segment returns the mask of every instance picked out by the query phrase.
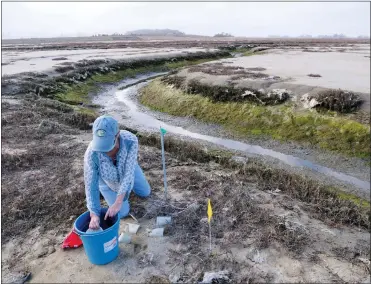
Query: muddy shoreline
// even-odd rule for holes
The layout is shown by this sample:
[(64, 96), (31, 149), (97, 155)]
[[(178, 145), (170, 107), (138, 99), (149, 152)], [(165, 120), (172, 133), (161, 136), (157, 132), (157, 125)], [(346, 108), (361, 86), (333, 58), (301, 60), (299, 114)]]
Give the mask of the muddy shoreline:
[(214, 38), (210, 39), (193, 39), (188, 37), (180, 38), (160, 38), (153, 37), (152, 39), (148, 40), (143, 39), (138, 41), (133, 40), (127, 41), (113, 41), (91, 42), (79, 42), (59, 43), (56, 42), (42, 45), (36, 39), (25, 39), (20, 42), (16, 40), (5, 40), (3, 43), (3, 49), (6, 50), (19, 50), (18, 51), (34, 49), (41, 50), (53, 50), (76, 49), (84, 49), (101, 48), (108, 49), (133, 47), (137, 48), (156, 47), (165, 47), (182, 48), (195, 47), (210, 48), (227, 47), (250, 44), (259, 46), (262, 45), (269, 47), (274, 47), (283, 46), (287, 47), (304, 46), (325, 46), (332, 45), (345, 46), (351, 44), (356, 44), (369, 43), (369, 39), (283, 39), (244, 39), (236, 38), (220, 39)]
[(109, 59), (91, 60), (82, 60), (72, 64), (73, 70), (67, 70), (61, 74), (36, 73), (31, 72), (2, 76), (2, 95), (14, 95), (28, 93), (34, 93), (41, 96), (52, 98), (55, 93), (66, 91), (66, 84), (71, 85), (77, 84), (85, 81), (95, 74), (105, 74), (122, 70), (149, 66), (162, 65), (167, 62), (175, 62), (185, 60), (209, 59), (227, 56), (231, 53), (225, 51), (217, 51), (213, 52), (197, 52), (193, 54), (179, 55), (158, 57), (150, 56), (145, 58), (120, 60)]

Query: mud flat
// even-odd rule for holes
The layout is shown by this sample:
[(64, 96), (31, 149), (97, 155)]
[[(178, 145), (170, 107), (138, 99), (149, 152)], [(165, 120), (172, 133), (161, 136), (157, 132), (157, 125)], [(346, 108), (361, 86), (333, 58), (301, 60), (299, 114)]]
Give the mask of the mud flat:
[[(156, 56), (157, 58), (162, 57), (182, 55), (204, 51), (206, 50), (202, 48), (175, 49), (173, 48), (127, 48), (123, 49), (89, 49), (71, 50), (25, 51), (2, 51), (2, 75), (11, 75), (23, 72), (54, 72), (63, 66), (71, 66), (75, 63), (82, 60), (104, 60), (115, 59), (119, 60), (123, 59), (140, 58), (146, 58)], [(58, 61), (61, 57), (65, 58), (62, 63)]]
[(221, 46), (242, 45), (250, 44), (255, 45), (265, 45), (271, 47), (318, 47), (323, 48), (334, 46), (344, 47), (359, 44), (369, 44), (369, 39), (314, 39), (292, 38), (287, 39), (277, 38), (249, 38), (237, 37), (221, 38), (198, 36), (171, 37), (171, 36), (145, 36), (123, 40), (117, 39), (115, 40), (110, 37), (91, 38), (80, 38), (82, 37), (70, 38), (38, 39), (25, 39), (3, 40), (2, 45), (3, 50), (55, 50), (78, 49), (91, 49), (102, 48), (106, 49), (127, 48), (151, 48), (155, 47), (162, 48), (191, 48), (195, 47), (204, 48), (217, 48)]
[[(362, 110), (370, 112), (370, 58), (368, 57), (370, 53), (370, 45), (358, 45), (355, 47), (348, 47), (345, 51), (339, 52), (339, 48), (317, 49), (296, 49), (292, 50), (280, 49), (272, 49), (263, 53), (258, 56), (242, 56), (237, 58), (221, 60), (213, 63), (218, 64), (222, 63), (218, 68), (227, 70), (232, 67), (238, 68), (259, 74), (268, 75), (260, 78), (256, 77), (243, 76), (243, 73), (230, 71), (230, 73), (214, 74), (207, 72), (200, 68), (198, 73), (196, 68), (191, 69), (190, 72), (179, 73), (179, 76), (187, 76), (191, 79), (196, 77), (203, 82), (215, 85), (225, 85), (232, 81), (235, 86), (269, 89), (287, 89), (297, 96), (301, 96), (307, 93), (311, 94), (317, 92), (322, 89), (341, 89), (359, 93), (365, 102), (362, 106)], [(308, 75), (313, 74), (320, 76), (313, 77)]]
[[(362, 108), (370, 112), (370, 57), (370, 46), (366, 45), (358, 48), (350, 49), (340, 52), (335, 49), (329, 52), (323, 52), (319, 51), (311, 52), (273, 50), (259, 56), (240, 57), (229, 61), (233, 63), (224, 64), (227, 66), (236, 66), (245, 68), (254, 67), (261, 67), (265, 69), (264, 73), (273, 76), (279, 76), (284, 79), (284, 83), (274, 84), (270, 88), (285, 88), (291, 90), (296, 94), (301, 95), (311, 92), (310, 88), (321, 88), (342, 89), (362, 93), (362, 98), (366, 101)], [(310, 74), (317, 74), (321, 76), (316, 78), (308, 76)]]

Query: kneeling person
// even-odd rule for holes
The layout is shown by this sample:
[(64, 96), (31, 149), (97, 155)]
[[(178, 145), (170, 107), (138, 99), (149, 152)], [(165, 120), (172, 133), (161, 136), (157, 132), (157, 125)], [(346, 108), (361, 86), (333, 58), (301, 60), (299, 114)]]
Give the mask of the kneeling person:
[(104, 218), (116, 216), (119, 212), (119, 217), (122, 218), (128, 215), (130, 209), (128, 199), (132, 189), (139, 197), (146, 197), (150, 195), (151, 190), (142, 170), (137, 162), (138, 150), (138, 140), (136, 136), (130, 132), (126, 131), (120, 131), (118, 127), (118, 122), (110, 116), (104, 115), (97, 118), (93, 125), (93, 139), (86, 150), (84, 158), (84, 173), (85, 189), (87, 204), (91, 219), (89, 226), (90, 229), (98, 229), (99, 227), (101, 209), (100, 204), (100, 192), (108, 204), (109, 208)]

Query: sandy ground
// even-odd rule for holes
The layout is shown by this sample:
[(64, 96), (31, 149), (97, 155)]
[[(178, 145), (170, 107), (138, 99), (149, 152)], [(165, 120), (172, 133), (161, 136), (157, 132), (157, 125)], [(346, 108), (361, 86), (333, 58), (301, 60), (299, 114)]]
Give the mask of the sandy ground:
[[(139, 220), (141, 227), (138, 232), (135, 244), (120, 244), (120, 255), (116, 260), (106, 266), (97, 266), (90, 264), (82, 248), (68, 251), (61, 250), (59, 245), (64, 237), (57, 229), (40, 233), (37, 228), (21, 239), (17, 238), (3, 245), (2, 263), (3, 281), (7, 283), (18, 279), (26, 270), (32, 273), (31, 283), (78, 282), (84, 283), (113, 282), (137, 283), (142, 282), (154, 283), (157, 278), (161, 283), (178, 282), (192, 282), (201, 280), (206, 271), (228, 270), (232, 281), (251, 282), (321, 282), (326, 283), (335, 281), (365, 282), (369, 281), (369, 272), (367, 268), (370, 236), (367, 231), (343, 226), (330, 226), (309, 216), (306, 205), (278, 192), (265, 192), (257, 189), (255, 185), (241, 178), (232, 171), (226, 170), (215, 164), (183, 163), (169, 155), (167, 157), (170, 204), (182, 206), (181, 210), (173, 210), (171, 214), (178, 225), (163, 238), (148, 238), (147, 229), (155, 228), (155, 216), (164, 209), (157, 204), (163, 199), (162, 184), (161, 157), (159, 149), (142, 146), (139, 160), (153, 188), (153, 195), (147, 200), (132, 200), (132, 212)], [(212, 198), (214, 209), (215, 231), (213, 231), (212, 256), (208, 251), (208, 239), (206, 217), (206, 197)], [(239, 199), (242, 207), (247, 205), (248, 215), (236, 215), (234, 199)], [(199, 204), (199, 210), (181, 213), (186, 208), (192, 208), (191, 204)], [(123, 219), (119, 225), (122, 232), (124, 223), (134, 221), (130, 219)], [(197, 223), (183, 223), (182, 218), (189, 218)], [(82, 135), (81, 140), (88, 140), (91, 135)], [(196, 236), (192, 237), (190, 233), (190, 227)], [(71, 225), (75, 216), (71, 216)]]
[(27, 51), (2, 51), (2, 75), (10, 75), (25, 72), (48, 72), (52, 71), (54, 67), (60, 66), (69, 62), (75, 62), (86, 59), (88, 60), (99, 59), (127, 59), (153, 56), (157, 57), (190, 53), (205, 51), (205, 49), (199, 48), (178, 49), (170, 48), (127, 48), (123, 49), (98, 49), (76, 50), (71, 50)]

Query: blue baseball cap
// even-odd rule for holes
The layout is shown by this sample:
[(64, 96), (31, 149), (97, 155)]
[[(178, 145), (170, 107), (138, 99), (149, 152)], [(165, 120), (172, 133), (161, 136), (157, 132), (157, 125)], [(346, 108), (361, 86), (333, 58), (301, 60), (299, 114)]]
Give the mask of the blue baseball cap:
[(93, 128), (93, 138), (91, 146), (93, 151), (105, 152), (109, 152), (114, 148), (115, 144), (115, 137), (119, 130), (118, 123), (112, 116), (104, 115), (99, 117), (94, 121)]

